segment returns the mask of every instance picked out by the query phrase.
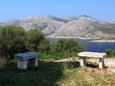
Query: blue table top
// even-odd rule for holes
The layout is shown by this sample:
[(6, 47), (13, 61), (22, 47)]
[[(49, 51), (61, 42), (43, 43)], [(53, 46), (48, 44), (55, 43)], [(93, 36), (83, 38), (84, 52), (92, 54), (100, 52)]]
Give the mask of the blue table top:
[(27, 60), (35, 58), (37, 58), (41, 55), (37, 52), (24, 52), (26, 53), (21, 53), (15, 54), (16, 59), (23, 60)]

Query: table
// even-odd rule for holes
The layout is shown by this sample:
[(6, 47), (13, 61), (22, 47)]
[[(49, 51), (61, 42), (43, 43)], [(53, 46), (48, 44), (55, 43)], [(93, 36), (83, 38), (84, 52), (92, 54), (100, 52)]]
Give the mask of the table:
[(33, 59), (34, 59), (35, 63), (35, 67), (39, 66), (38, 65), (38, 60), (40, 56), (41, 55), (37, 52), (24, 52), (26, 53), (21, 53), (15, 54), (15, 57), (17, 61), (17, 67), (20, 69), (27, 69), (28, 60)]
[(94, 52), (81, 52), (77, 54), (79, 55), (77, 56), (80, 56), (80, 66), (85, 66), (86, 64), (86, 58), (88, 57), (92, 58), (96, 58), (99, 59), (99, 68), (102, 69), (104, 68), (104, 58), (106, 55), (106, 53)]

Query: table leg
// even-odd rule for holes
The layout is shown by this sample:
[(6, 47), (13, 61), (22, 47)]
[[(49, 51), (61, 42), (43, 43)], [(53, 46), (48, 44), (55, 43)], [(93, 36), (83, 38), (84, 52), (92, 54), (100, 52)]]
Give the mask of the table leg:
[(86, 58), (84, 57), (80, 57), (80, 66), (82, 66), (82, 67), (86, 65)]
[(99, 58), (99, 68), (102, 69), (104, 68), (104, 58)]
[(38, 58), (35, 58), (35, 67), (38, 67)]
[(27, 65), (28, 61), (26, 60), (27, 61), (22, 61), (18, 60), (17, 63), (17, 67), (20, 69), (27, 69)]

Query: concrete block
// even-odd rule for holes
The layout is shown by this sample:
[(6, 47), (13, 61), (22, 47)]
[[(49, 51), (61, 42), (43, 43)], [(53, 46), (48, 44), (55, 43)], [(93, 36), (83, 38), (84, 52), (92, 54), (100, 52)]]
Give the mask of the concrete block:
[(99, 58), (99, 68), (102, 69), (104, 68), (104, 58)]
[(84, 57), (80, 57), (80, 66), (82, 66), (82, 67), (86, 65), (86, 58)]
[(17, 60), (17, 67), (20, 69), (27, 69), (27, 65), (28, 61), (27, 60), (25, 61)]

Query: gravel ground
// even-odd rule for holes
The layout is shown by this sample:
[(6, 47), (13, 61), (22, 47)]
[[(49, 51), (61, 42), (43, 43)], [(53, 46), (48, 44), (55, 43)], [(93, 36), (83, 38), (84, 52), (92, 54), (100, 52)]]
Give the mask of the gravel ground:
[[(108, 71), (111, 72), (115, 73), (115, 59), (113, 58), (106, 58), (104, 59), (105, 65), (106, 66)], [(53, 62), (75, 62), (75, 61), (79, 62), (79, 59), (77, 58), (65, 58), (67, 59), (56, 60)], [(94, 62), (98, 62), (97, 59), (93, 59), (92, 61), (92, 59), (88, 59), (88, 61)]]
[(106, 58), (105, 61), (105, 66), (109, 67), (106, 69), (110, 72), (114, 72), (115, 74), (115, 59), (113, 58)]

